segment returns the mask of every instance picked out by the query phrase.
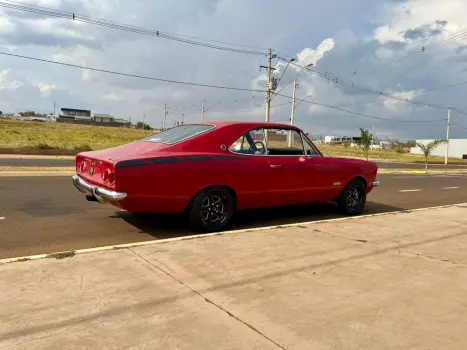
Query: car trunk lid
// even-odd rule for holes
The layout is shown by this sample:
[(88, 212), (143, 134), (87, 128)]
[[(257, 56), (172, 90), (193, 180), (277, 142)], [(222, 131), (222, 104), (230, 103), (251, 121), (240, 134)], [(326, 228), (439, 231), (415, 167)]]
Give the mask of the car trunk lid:
[[(120, 146), (102, 150), (85, 152), (79, 153), (76, 157), (76, 170), (79, 175), (92, 183), (111, 189), (115, 189), (118, 182), (118, 175), (115, 171), (117, 162), (142, 159), (156, 156), (165, 150), (169, 145), (161, 143), (138, 141), (131, 143)], [(115, 174), (115, 183), (111, 184), (104, 182), (102, 175), (107, 169)]]
[(80, 155), (97, 160), (105, 161), (109, 161), (113, 163), (120, 161), (138, 159), (145, 158), (153, 155), (157, 152), (164, 150), (170, 146), (162, 143), (149, 142), (143, 141), (136, 141), (131, 143), (120, 146), (115, 147), (102, 150), (86, 152), (80, 153)]

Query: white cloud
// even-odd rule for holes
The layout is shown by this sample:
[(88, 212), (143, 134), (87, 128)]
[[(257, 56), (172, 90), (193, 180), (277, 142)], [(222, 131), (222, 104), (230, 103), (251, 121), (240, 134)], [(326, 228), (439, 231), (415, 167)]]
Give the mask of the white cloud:
[(45, 83), (43, 84), (38, 84), (39, 89), (41, 93), (45, 96), (50, 96), (51, 92), (56, 89), (56, 85), (54, 84), (49, 84)]
[[(380, 43), (385, 44), (390, 41), (412, 42), (403, 35), (409, 30), (414, 30), (426, 26), (426, 29), (434, 30), (438, 29), (446, 35), (452, 34), (456, 31), (466, 28), (465, 17), (466, 4), (464, 0), (449, 0), (449, 2), (436, 0), (425, 0), (421, 1), (408, 1), (400, 3), (395, 3), (383, 7), (383, 13), (380, 19), (386, 23), (378, 27), (374, 31), (374, 39), (378, 40)], [(441, 20), (447, 22), (443, 29), (437, 22)]]
[(318, 60), (319, 60), (323, 57), (325, 53), (331, 51), (334, 47), (335, 43), (332, 37), (324, 40), (320, 43), (316, 49), (306, 48), (297, 54), (298, 64), (302, 66), (312, 64), (316, 66)]
[[(163, 6), (158, 3), (139, 0), (129, 2), (113, 0), (29, 0), (29, 3), (164, 31), (272, 48), (281, 56), (293, 55), (300, 65), (312, 63), (317, 66), (316, 70), (337, 73), (343, 79), (387, 93), (414, 93), (408, 97), (444, 105), (458, 105), (465, 93), (462, 87), (421, 94), (422, 90), (458, 82), (467, 67), (467, 52), (455, 53), (456, 45), (441, 47), (421, 55), (414, 54), (390, 64), (378, 64), (421, 45), (420, 34), (439, 31), (445, 36), (467, 26), (464, 22), (467, 4), (464, 0), (426, 0), (422, 1), (364, 0), (345, 1), (339, 0), (296, 0), (293, 6), (280, 0), (260, 0), (253, 2), (242, 0), (180, 0), (175, 6), (170, 2)], [(264, 70), (259, 74), (259, 66), (268, 64), (266, 58), (210, 49), (138, 34), (66, 20), (45, 18), (34, 14), (3, 9), (0, 13), (1, 50), (68, 63), (151, 77), (264, 90), (266, 81)], [(17, 111), (27, 108), (49, 113), (54, 100), (58, 106), (86, 108), (136, 120), (146, 113), (146, 121), (156, 126), (161, 125), (164, 103), (171, 109), (168, 124), (180, 119), (183, 112), (187, 122), (200, 119), (201, 101), (206, 100), (209, 106), (222, 101), (206, 113), (207, 118), (263, 120), (264, 93), (221, 90), (173, 84), (127, 77), (7, 57), (2, 57), (0, 80), (2, 110)], [(359, 104), (345, 108), (362, 114), (389, 119), (440, 119), (439, 110), (409, 106), (405, 103), (385, 99), (363, 89), (330, 83), (310, 73), (302, 72), (298, 77), (297, 99), (312, 94), (310, 100), (330, 105)], [(444, 124), (408, 124), (380, 121), (304, 103), (297, 108), (296, 121), (313, 133), (356, 134), (359, 127), (371, 127), (374, 121), (380, 133), (396, 135), (401, 138), (437, 136)], [(271, 109), (271, 121), (286, 122), (290, 115), (290, 99), (276, 97), (272, 105), (287, 104)], [(290, 81), (299, 70), (290, 65), (280, 85)], [(275, 75), (280, 77), (286, 64), (274, 59)], [(280, 27), (274, 19), (281, 18), (285, 12), (293, 20)], [(290, 84), (281, 93), (291, 96)], [(453, 129), (453, 136), (461, 130)]]
[(109, 93), (102, 96), (102, 98), (106, 100), (113, 101), (119, 101), (123, 100), (123, 97), (115, 93)]

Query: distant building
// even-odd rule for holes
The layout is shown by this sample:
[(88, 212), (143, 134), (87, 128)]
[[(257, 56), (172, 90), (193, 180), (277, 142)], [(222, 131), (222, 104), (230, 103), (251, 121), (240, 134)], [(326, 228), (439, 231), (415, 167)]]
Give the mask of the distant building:
[(329, 144), (340, 144), (347, 143), (351, 144), (352, 143), (359, 142), (361, 139), (361, 137), (357, 137), (339, 136), (325, 136), (324, 139), (324, 143)]
[(77, 120), (90, 120), (92, 119), (92, 115), (90, 110), (75, 109), (67, 108), (61, 108), (59, 117), (64, 119)]
[(97, 123), (119, 123), (124, 124), (129, 122), (121, 118), (116, 118), (113, 116), (106, 114), (98, 114), (94, 113), (93, 116), (94, 121)]
[(59, 117), (54, 121), (64, 123), (70, 123), (90, 125), (100, 125), (104, 126), (117, 127), (128, 126), (129, 122), (121, 118), (116, 118), (110, 115), (106, 114), (93, 114), (91, 110), (87, 110), (67, 108), (61, 108)]

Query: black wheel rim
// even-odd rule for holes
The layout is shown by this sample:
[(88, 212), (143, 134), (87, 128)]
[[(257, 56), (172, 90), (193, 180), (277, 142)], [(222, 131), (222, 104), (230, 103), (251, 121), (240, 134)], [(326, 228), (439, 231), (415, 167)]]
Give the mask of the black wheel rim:
[(201, 206), (200, 215), (203, 222), (207, 224), (215, 224), (224, 222), (227, 216), (228, 212), (227, 205), (227, 201), (225, 197), (215, 194), (211, 194), (203, 198), (201, 202)]
[(349, 190), (347, 194), (346, 203), (349, 210), (353, 211), (357, 209), (364, 199), (364, 195), (362, 192), (361, 187), (357, 185), (354, 185), (349, 188)]

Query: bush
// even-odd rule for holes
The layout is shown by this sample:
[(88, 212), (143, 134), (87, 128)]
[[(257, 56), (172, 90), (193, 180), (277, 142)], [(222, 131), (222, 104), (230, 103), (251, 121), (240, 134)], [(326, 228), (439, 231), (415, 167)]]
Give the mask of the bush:
[(51, 145), (46, 142), (38, 142), (33, 144), (28, 148), (41, 149), (56, 149), (59, 147), (53, 146)]

